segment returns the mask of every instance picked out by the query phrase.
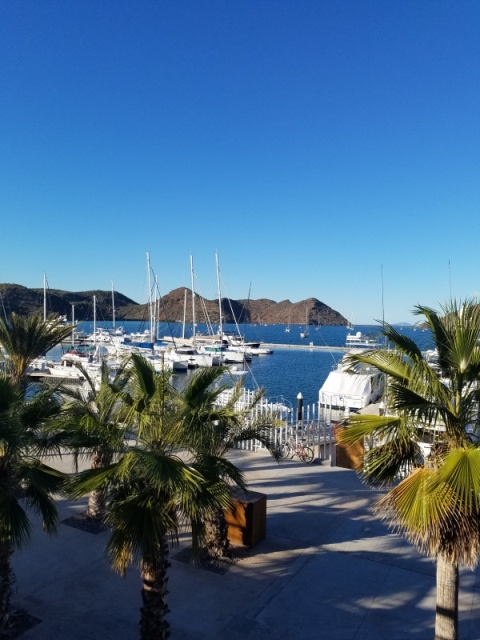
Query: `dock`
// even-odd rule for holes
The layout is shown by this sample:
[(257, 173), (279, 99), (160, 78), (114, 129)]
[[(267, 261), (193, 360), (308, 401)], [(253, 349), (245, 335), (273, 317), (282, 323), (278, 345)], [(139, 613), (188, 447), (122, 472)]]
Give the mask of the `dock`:
[(324, 351), (333, 352), (331, 351), (345, 353), (351, 351), (351, 349), (344, 346), (338, 346), (316, 345), (312, 343), (296, 344), (291, 344), (271, 343), (261, 342), (262, 346), (273, 349), (277, 348), (281, 349), (302, 350)]

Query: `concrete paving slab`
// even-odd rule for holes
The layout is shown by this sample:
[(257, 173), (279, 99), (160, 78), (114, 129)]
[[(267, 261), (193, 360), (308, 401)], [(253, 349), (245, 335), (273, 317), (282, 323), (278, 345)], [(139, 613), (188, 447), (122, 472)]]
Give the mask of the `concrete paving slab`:
[[(373, 513), (372, 506), (379, 494), (363, 486), (354, 472), (325, 465), (289, 461), (278, 464), (262, 452), (252, 453), (237, 450), (231, 456), (245, 471), (251, 490), (267, 494), (267, 537), (249, 551), (223, 575), (186, 564), (174, 557), (190, 543), (188, 535), (183, 535), (180, 548), (172, 550), (169, 584), (170, 622), (172, 626), (172, 640), (208, 640), (219, 638), (259, 640), (327, 639), (332, 640), (431, 640), (433, 636), (435, 597), (435, 569), (433, 561), (422, 557), (400, 537), (388, 531)], [(42, 621), (23, 635), (24, 640), (124, 640), (137, 638), (141, 587), (138, 571), (131, 568), (124, 579), (117, 576), (108, 565), (103, 552), (110, 533), (93, 534), (61, 524), (57, 538), (47, 538), (36, 522), (32, 545), (12, 558), (18, 586), (14, 603)], [(464, 640), (480, 640), (480, 572), (462, 572), (460, 600), (460, 637)], [(60, 500), (58, 504), (62, 520), (85, 509), (85, 500), (76, 503)], [(71, 461), (64, 459), (59, 464), (67, 468)]]

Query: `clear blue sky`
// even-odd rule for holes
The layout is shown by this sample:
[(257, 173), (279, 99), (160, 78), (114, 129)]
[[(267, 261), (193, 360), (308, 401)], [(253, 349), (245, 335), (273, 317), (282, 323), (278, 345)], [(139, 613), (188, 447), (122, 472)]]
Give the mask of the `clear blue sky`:
[(224, 296), (266, 298), (296, 302), (314, 296), (360, 325), (382, 317), (382, 280), (385, 318), (391, 322), (415, 320), (410, 311), (419, 303), (437, 307), (452, 297), (464, 298), (480, 292), (480, 2), (476, 0), (145, 0), (141, 1), (57, 0), (4, 0), (0, 6), (0, 281), (42, 288), (44, 272), (50, 287), (74, 291), (114, 288), (139, 302), (147, 302), (146, 251), (162, 293), (190, 284), (190, 257), (192, 253), (200, 294), (212, 299), (216, 296), (215, 251), (220, 260)]

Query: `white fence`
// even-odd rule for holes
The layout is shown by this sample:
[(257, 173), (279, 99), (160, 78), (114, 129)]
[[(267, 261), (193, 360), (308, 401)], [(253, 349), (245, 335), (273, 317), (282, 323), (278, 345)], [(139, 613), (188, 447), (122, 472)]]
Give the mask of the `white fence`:
[[(279, 445), (293, 437), (296, 442), (301, 441), (307, 446), (311, 447), (314, 451), (316, 459), (331, 460), (334, 456), (335, 445), (334, 432), (330, 415), (316, 405), (310, 405), (302, 408), (302, 420), (297, 420), (297, 411), (282, 402), (273, 402), (262, 398), (254, 407), (251, 413), (253, 418), (256, 422), (261, 418), (269, 417), (273, 423), (272, 431), (274, 436), (275, 444)], [(243, 390), (243, 394), (235, 404), (235, 409), (239, 411), (244, 410), (250, 406), (254, 397), (254, 392), (247, 390)], [(256, 451), (264, 447), (258, 440), (249, 440), (238, 443), (237, 448), (243, 450)], [(223, 393), (219, 399), (222, 404), (226, 404), (231, 398), (232, 390)]]

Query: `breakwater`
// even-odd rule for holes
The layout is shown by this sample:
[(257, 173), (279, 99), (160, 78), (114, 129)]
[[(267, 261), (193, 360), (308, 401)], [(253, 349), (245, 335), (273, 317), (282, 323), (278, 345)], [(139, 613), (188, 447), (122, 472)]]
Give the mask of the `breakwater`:
[(305, 344), (293, 344), (271, 343), (266, 342), (261, 345), (273, 349), (280, 349), (303, 350), (330, 351), (335, 352), (340, 352), (344, 353), (352, 349), (340, 346), (334, 346), (320, 345), (311, 343)]

